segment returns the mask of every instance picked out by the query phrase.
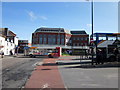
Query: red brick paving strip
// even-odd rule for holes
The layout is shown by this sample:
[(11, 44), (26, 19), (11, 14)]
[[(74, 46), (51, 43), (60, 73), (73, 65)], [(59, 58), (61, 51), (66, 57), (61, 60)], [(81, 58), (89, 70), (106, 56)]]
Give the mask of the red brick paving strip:
[[(58, 69), (58, 66), (37, 66), (35, 71), (33, 71), (32, 75), (28, 81), (25, 86), (25, 88), (62, 88), (62, 90), (64, 89), (65, 90), (65, 89), (62, 79), (60, 75), (60, 73)], [(45, 58), (44, 63), (55, 63), (55, 59), (46, 59)]]

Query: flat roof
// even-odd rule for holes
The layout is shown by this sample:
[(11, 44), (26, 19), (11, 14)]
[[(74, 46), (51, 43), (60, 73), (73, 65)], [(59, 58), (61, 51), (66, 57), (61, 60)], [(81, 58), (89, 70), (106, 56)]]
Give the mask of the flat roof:
[(120, 35), (120, 33), (95, 33), (93, 34), (94, 38), (96, 36), (102, 37), (109, 36), (115, 36)]

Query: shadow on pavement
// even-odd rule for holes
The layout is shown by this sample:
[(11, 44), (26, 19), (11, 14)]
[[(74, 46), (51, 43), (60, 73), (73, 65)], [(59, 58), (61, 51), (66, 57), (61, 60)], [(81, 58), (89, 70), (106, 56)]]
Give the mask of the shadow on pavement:
[[(87, 69), (92, 68), (119, 68), (120, 66), (120, 62), (109, 62), (102, 64), (95, 65), (95, 62), (94, 65), (91, 65), (91, 61), (84, 61), (82, 62), (62, 62), (50, 63), (46, 63), (42, 65), (44, 66), (68, 66), (67, 67), (62, 67), (65, 68), (89, 68)], [(71, 65), (76, 65), (77, 66), (74, 66)], [(69, 66), (66, 65), (70, 65), (72, 66)]]
[(77, 58), (75, 59), (71, 59), (74, 60), (90, 60), (90, 58)]
[(68, 65), (81, 64), (88, 64), (92, 62), (90, 61), (86, 61), (88, 62), (62, 62), (50, 63), (45, 63), (42, 65), (47, 66), (55, 66)]
[(83, 66), (82, 64), (79, 66), (75, 66), (63, 67), (66, 68), (83, 68), (87, 69), (94, 68), (92, 69), (99, 68), (119, 68), (120, 67), (120, 63), (113, 63), (115, 64), (111, 63), (104, 63), (106, 64), (93, 65), (88, 64), (90, 65), (87, 64), (87, 65), (84, 64)]
[(92, 62), (90, 61), (87, 61), (83, 62), (57, 62), (58, 65), (67, 65), (80, 64), (88, 64)]

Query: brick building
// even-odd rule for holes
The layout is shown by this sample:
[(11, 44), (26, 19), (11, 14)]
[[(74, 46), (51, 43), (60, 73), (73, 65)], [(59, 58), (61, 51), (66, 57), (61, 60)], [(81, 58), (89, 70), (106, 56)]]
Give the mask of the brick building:
[(67, 30), (66, 30), (63, 28), (41, 28), (37, 29), (33, 34), (32, 32), (32, 42), (33, 46), (35, 44), (43, 45), (41, 44), (46, 45), (60, 45), (75, 46), (87, 46), (89, 41), (89, 35), (84, 31), (71, 31), (71, 32)]
[(89, 42), (89, 35), (84, 31), (71, 31), (72, 37), (71, 35), (72, 43), (71, 45), (74, 46), (88, 46)]
[(83, 31), (78, 30), (80, 31), (70, 31), (63, 28), (39, 28), (33, 33), (32, 34), (32, 45), (36, 45), (42, 47), (51, 47), (55, 46), (53, 47), (59, 46), (63, 48), (61, 49), (72, 49), (70, 48), (74, 49), (72, 48), (81, 49), (79, 48), (83, 49), (83, 46), (85, 46), (84, 49), (89, 48), (87, 47), (89, 43), (89, 36), (86, 32), (82, 30)]
[(39, 44), (42, 45), (40, 44), (49, 45), (66, 45), (68, 37), (71, 36), (69, 31), (62, 28), (40, 28), (36, 30), (32, 35), (32, 44)]

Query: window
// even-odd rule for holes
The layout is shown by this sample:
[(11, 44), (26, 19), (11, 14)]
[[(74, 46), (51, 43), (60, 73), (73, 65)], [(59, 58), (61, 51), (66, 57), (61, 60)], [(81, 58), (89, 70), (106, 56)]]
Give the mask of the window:
[(58, 40), (57, 41), (59, 46), (60, 42), (60, 35), (58, 35)]
[(75, 37), (73, 37), (73, 40), (75, 40)]
[(51, 45), (55, 44), (56, 40), (55, 35), (48, 35), (48, 44)]
[(51, 35), (48, 35), (48, 43), (50, 46), (51, 42)]
[(64, 40), (64, 35), (61, 35), (62, 40), (61, 38), (61, 44), (64, 45), (65, 39)]
[(88, 40), (87, 36), (86, 38), (85, 36), (85, 40)]
[[(39, 41), (41, 45), (42, 43), (42, 33), (40, 36), (40, 40)], [(36, 42), (36, 39), (35, 40)]]
[(44, 39), (43, 44), (46, 44), (47, 40), (47, 36), (48, 35), (44, 34)]
[(83, 37), (81, 37), (81, 40), (83, 40)]
[(53, 44), (57, 43), (56, 42), (56, 36), (54, 35), (52, 35), (52, 40), (53, 38), (52, 43)]

